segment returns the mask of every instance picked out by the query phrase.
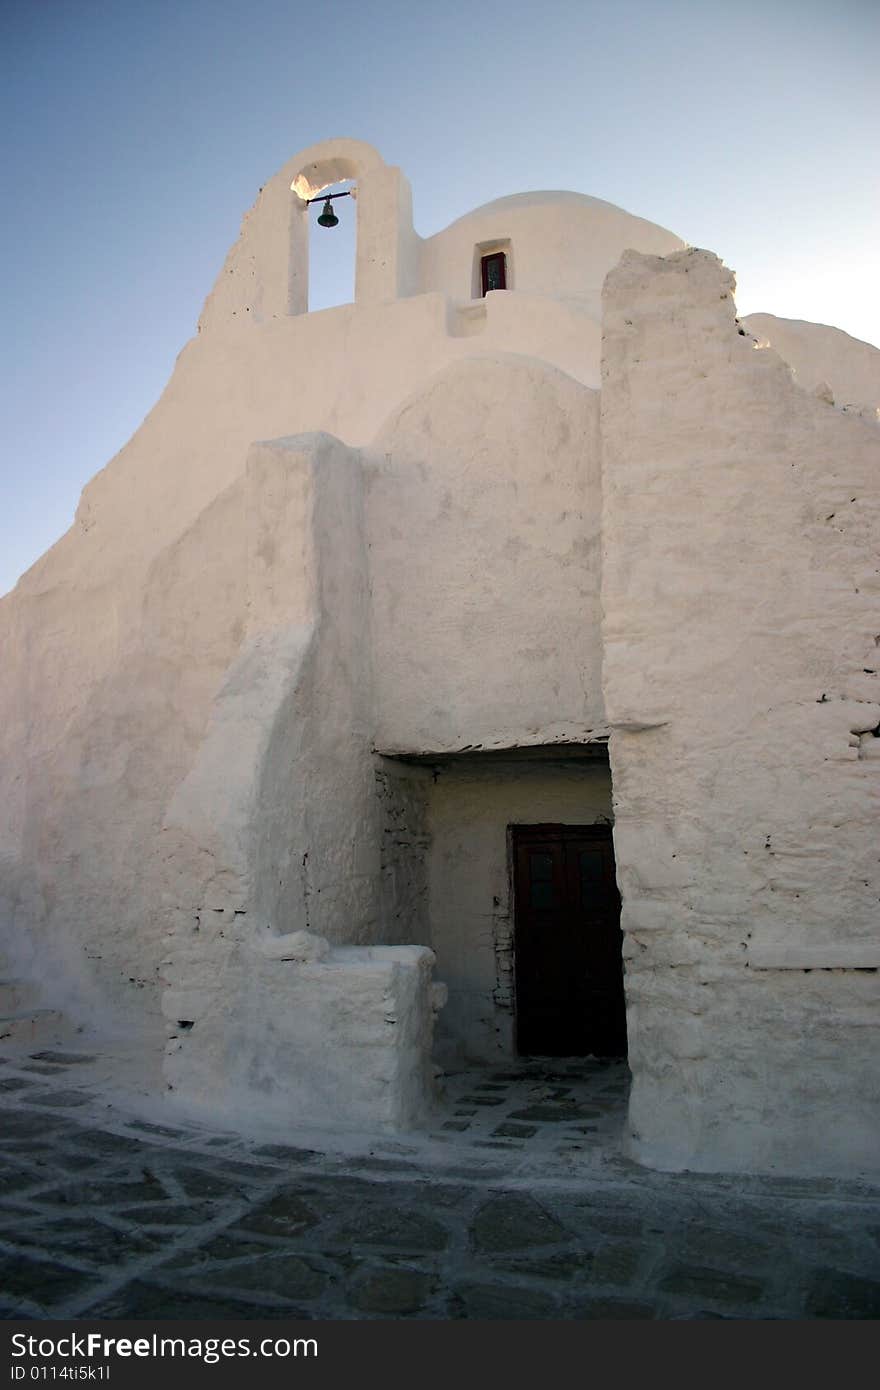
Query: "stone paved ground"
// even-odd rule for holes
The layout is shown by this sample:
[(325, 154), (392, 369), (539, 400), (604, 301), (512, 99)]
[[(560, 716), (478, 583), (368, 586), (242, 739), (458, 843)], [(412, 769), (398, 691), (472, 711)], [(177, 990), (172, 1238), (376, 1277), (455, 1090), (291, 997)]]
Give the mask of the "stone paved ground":
[(158, 1123), (108, 1090), (100, 1059), (70, 1049), (9, 1055), (0, 1062), (0, 1312), (4, 1318), (376, 1318), (483, 1319), (694, 1318), (880, 1318), (880, 1190), (857, 1182), (658, 1174), (639, 1169), (622, 1155), (620, 1144), (627, 1075), (621, 1064), (547, 1062), (452, 1077), (433, 1131), (393, 1139), (367, 1136), (248, 1139), (175, 1120)]

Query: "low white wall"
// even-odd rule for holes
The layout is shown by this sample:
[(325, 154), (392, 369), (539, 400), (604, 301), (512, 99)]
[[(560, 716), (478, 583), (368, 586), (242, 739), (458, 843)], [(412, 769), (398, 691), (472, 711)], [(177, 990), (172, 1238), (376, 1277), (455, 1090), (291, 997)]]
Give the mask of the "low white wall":
[(433, 1003), (431, 980), (432, 952), (419, 946), (337, 948), (314, 960), (268, 959), (244, 944), (231, 953), (219, 977), (218, 1006), (197, 1020), (172, 1020), (177, 1032), (165, 1064), (172, 1102), (189, 1115), (204, 1116), (214, 1123), (253, 1133), (273, 1132), (294, 1140), (305, 1129), (408, 1129), (428, 1120), (434, 1096), (432, 1053)]
[(442, 1056), (494, 1061), (513, 1054), (513, 908), (507, 827), (516, 824), (558, 823), (575, 825), (606, 823), (611, 819), (610, 773), (606, 764), (583, 761), (576, 765), (550, 766), (538, 762), (470, 763), (466, 760), (439, 768), (428, 797), (428, 826), (431, 838), (429, 884), (431, 943), (437, 957), (437, 975), (449, 988), (449, 1001), (442, 1014), (438, 1036)]

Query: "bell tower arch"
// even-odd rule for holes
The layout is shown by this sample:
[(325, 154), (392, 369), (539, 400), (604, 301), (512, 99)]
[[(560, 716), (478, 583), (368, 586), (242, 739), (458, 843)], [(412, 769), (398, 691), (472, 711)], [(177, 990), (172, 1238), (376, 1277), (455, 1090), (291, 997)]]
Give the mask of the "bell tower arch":
[(309, 200), (334, 183), (354, 180), (357, 239), (354, 295), (356, 304), (381, 303), (420, 292), (420, 239), (413, 230), (410, 185), (400, 169), (386, 165), (378, 151), (364, 142), (342, 138), (313, 145), (297, 154), (266, 184), (242, 225), (242, 229), (203, 308), (199, 323), (200, 332), (308, 313), (309, 290)]
[(376, 149), (363, 142), (340, 138), (309, 147), (290, 160), (278, 177), (290, 188), (290, 204), (287, 313), (296, 314), (308, 312), (309, 202), (334, 184), (351, 179), (356, 185), (357, 250), (355, 276), (355, 303), (379, 303), (418, 292), (418, 239), (413, 230), (411, 189), (400, 169), (386, 165)]

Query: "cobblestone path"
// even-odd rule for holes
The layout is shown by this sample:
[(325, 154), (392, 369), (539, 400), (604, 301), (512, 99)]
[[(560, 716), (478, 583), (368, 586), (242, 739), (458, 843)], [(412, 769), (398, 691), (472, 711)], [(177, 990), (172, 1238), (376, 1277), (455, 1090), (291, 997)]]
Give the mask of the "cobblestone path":
[(619, 1146), (628, 1073), (621, 1064), (546, 1062), (452, 1077), (434, 1130), (400, 1138), (250, 1140), (184, 1122), (154, 1123), (106, 1096), (96, 1059), (80, 1052), (42, 1051), (0, 1061), (0, 1312), (4, 1318), (426, 1318), (430, 1319), (749, 1318), (880, 1318), (880, 1190), (857, 1182), (653, 1173), (626, 1160)]

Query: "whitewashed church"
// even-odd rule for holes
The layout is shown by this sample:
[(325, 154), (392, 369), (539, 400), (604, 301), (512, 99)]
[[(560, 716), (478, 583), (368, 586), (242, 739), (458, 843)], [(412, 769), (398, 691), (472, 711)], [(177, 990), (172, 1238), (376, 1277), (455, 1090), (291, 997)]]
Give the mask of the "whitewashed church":
[[(176, 1104), (236, 1124), (419, 1127), (431, 1109), (436, 1067), (525, 1056), (627, 1056), (632, 1074), (629, 1149), (640, 1162), (662, 1168), (843, 1174), (880, 1172), (880, 558), (880, 352), (832, 328), (758, 315), (737, 321), (733, 276), (714, 255), (601, 200), (566, 191), (502, 197), (425, 240), (414, 233), (408, 181), (370, 146), (341, 138), (302, 151), (260, 192), (160, 400), (131, 441), (85, 488), (74, 525), (0, 603), (0, 913), (5, 972), (39, 986), (45, 1017), (135, 1039)], [(355, 303), (308, 313), (309, 235), (329, 235), (336, 216), (358, 220)]]

